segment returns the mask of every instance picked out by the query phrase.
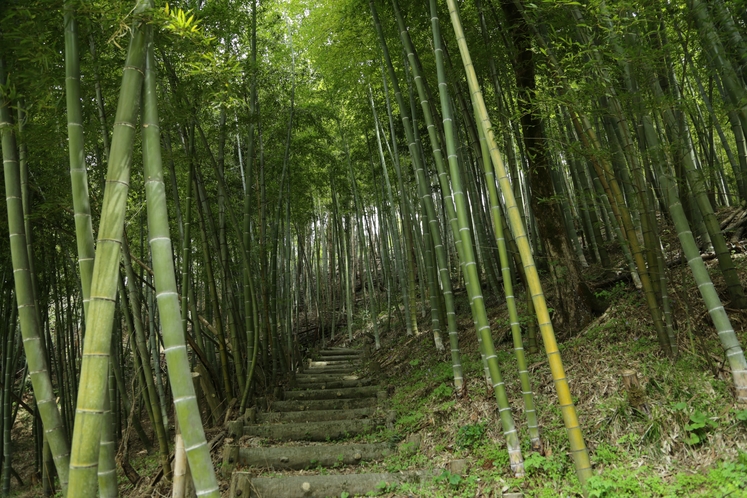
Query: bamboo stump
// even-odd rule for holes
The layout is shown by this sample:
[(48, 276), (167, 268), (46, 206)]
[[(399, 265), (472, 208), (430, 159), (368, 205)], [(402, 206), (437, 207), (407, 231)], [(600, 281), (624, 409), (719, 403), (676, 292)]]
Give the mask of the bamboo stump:
[(622, 371), (622, 378), (624, 387), (627, 393), (627, 399), (630, 406), (637, 410), (647, 412), (648, 410), (646, 403), (646, 396), (644, 390), (641, 388), (637, 372), (631, 369)]

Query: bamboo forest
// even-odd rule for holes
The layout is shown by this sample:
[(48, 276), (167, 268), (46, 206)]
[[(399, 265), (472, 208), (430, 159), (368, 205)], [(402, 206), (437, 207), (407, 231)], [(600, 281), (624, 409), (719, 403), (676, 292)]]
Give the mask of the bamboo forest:
[(14, 0), (0, 2), (0, 124), (6, 213), (0, 220), (0, 388), (0, 497), (116, 498), (265, 497), (747, 497), (747, 266), (747, 0)]

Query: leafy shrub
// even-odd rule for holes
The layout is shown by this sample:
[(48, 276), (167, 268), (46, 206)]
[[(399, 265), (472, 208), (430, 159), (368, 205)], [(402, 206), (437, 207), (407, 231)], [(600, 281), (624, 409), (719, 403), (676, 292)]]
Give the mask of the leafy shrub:
[(567, 470), (566, 465), (560, 457), (555, 456), (545, 457), (538, 453), (534, 452), (529, 455), (524, 461), (524, 467), (527, 475), (532, 476), (542, 475), (555, 481), (563, 478)]
[(618, 450), (613, 446), (606, 443), (603, 443), (598, 446), (594, 452), (593, 459), (595, 463), (607, 465), (613, 463), (619, 459)]
[(433, 390), (432, 395), (433, 398), (439, 400), (444, 400), (449, 398), (453, 395), (454, 389), (444, 383), (441, 383), (438, 387)]
[(434, 478), (434, 482), (439, 483), (446, 483), (452, 488), (457, 488), (462, 481), (462, 476), (458, 474), (451, 473), (450, 471), (445, 469), (440, 475)]
[(486, 424), (482, 423), (477, 424), (468, 424), (460, 427), (457, 433), (456, 442), (457, 447), (461, 449), (470, 449), (478, 446), (482, 443), (486, 430)]
[(717, 423), (708, 417), (706, 413), (697, 410), (689, 416), (690, 422), (684, 428), (689, 434), (685, 441), (688, 445), (695, 445), (704, 441), (708, 431), (717, 427)]

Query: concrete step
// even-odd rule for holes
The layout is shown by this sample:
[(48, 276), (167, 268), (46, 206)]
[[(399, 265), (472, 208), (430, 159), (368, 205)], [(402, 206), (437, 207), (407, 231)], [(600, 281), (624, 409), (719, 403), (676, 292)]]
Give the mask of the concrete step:
[(255, 425), (245, 425), (243, 433), (247, 436), (261, 437), (281, 441), (327, 441), (341, 439), (371, 432), (377, 426), (377, 422), (371, 419), (359, 419), (355, 420), (339, 420), (319, 422), (277, 424)]
[(357, 355), (320, 355), (313, 360), (318, 361), (342, 361), (359, 362), (363, 361), (361, 356)]
[(243, 448), (233, 445), (225, 445), (223, 454), (224, 468), (239, 465), (247, 467), (264, 468), (276, 470), (297, 470), (320, 467), (330, 468), (345, 465), (355, 465), (365, 462), (379, 461), (396, 452), (396, 448), (388, 443), (378, 443), (376, 444), (344, 444), (276, 447), (261, 447)]
[(324, 368), (330, 368), (334, 369), (343, 368), (354, 368), (358, 369), (362, 368), (361, 362), (338, 361), (309, 361), (303, 371), (307, 371), (311, 369)]
[(256, 415), (256, 424), (273, 423), (299, 423), (340, 420), (347, 420), (367, 418), (371, 418), (375, 411), (375, 407), (366, 407), (343, 410), (311, 410), (284, 412), (263, 412)]
[(237, 472), (233, 474), (229, 497), (234, 498), (322, 498), (334, 496), (338, 497), (345, 493), (351, 497), (390, 490), (403, 483), (409, 483), (410, 487), (418, 487), (418, 484), (427, 482), (433, 477), (432, 473), (423, 471), (410, 471), (397, 473), (334, 474), (330, 475), (266, 477), (254, 477), (248, 472)]
[(326, 389), (287, 391), (284, 392), (284, 400), (313, 400), (336, 399), (340, 399), (363, 398), (377, 396), (380, 391), (384, 391), (378, 386), (366, 386), (362, 387), (354, 387), (346, 388)]
[(344, 410), (377, 406), (379, 399), (376, 397), (367, 397), (369, 398), (346, 399), (301, 400), (273, 401), (268, 408), (271, 411), (285, 411), (326, 410)]
[(324, 350), (319, 351), (319, 355), (326, 356), (357, 356), (359, 357), (365, 354), (363, 350), (345, 348), (339, 349), (333, 348), (323, 349)]
[(353, 366), (321, 366), (319, 367), (311, 367), (304, 370), (305, 373), (314, 375), (327, 374), (332, 374), (343, 375), (350, 374), (354, 372), (360, 368)]
[(326, 374), (320, 375), (304, 373), (296, 373), (294, 376), (294, 381), (299, 384), (308, 383), (312, 383), (342, 381), (358, 382), (368, 380), (366, 377), (360, 375), (350, 374), (351, 375), (343, 374), (344, 375), (336, 374)]
[(346, 388), (361, 387), (371, 385), (374, 381), (371, 379), (363, 379), (359, 380), (341, 380), (322, 382), (308, 382), (304, 381), (291, 383), (293, 390), (314, 389), (331, 389)]

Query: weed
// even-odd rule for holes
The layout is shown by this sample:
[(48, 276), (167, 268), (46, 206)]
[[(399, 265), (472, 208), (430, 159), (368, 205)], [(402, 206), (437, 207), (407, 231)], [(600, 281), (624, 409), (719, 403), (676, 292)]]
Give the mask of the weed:
[(621, 297), (626, 291), (626, 284), (622, 282), (618, 282), (614, 287), (608, 290), (604, 289), (598, 291), (594, 293), (595, 297), (601, 300), (609, 302), (610, 301), (616, 300)]
[(384, 481), (380, 481), (376, 486), (376, 492), (372, 492), (373, 496), (387, 493), (391, 493), (397, 490), (398, 486), (395, 484), (391, 484)]
[(617, 439), (616, 442), (617, 445), (621, 446), (629, 452), (637, 448), (641, 440), (641, 436), (635, 433), (628, 433)]
[[(702, 443), (705, 439), (708, 432), (716, 428), (718, 425), (716, 421), (709, 417), (707, 413), (699, 410), (694, 410), (688, 417), (687, 422), (684, 426), (685, 431), (687, 431), (687, 436), (683, 441), (692, 446)], [(677, 412), (686, 414), (689, 409), (687, 403), (683, 402), (679, 402), (673, 405), (673, 409)]]
[(462, 449), (470, 449), (476, 447), (483, 441), (486, 430), (486, 423), (479, 423), (477, 424), (468, 424), (459, 428), (456, 438), (456, 446)]
[(463, 479), (461, 475), (452, 473), (448, 470), (444, 469), (442, 473), (434, 478), (434, 482), (439, 483), (446, 483), (449, 487), (453, 488), (457, 488), (461, 484)]
[(707, 414), (700, 411), (695, 411), (690, 416), (690, 423), (684, 427), (689, 434), (687, 439), (685, 439), (686, 444), (695, 445), (704, 441), (706, 433), (710, 430), (716, 428), (718, 424), (713, 419), (709, 418)]
[(417, 411), (412, 413), (400, 416), (397, 421), (397, 425), (401, 430), (409, 432), (410, 431), (415, 430), (424, 418), (424, 413), (420, 411)]
[(567, 463), (559, 457), (554, 455), (549, 457), (545, 457), (538, 453), (534, 452), (529, 455), (524, 461), (524, 467), (528, 476), (543, 476), (554, 481), (561, 480), (568, 471)]
[(452, 397), (453, 393), (453, 389), (445, 384), (446, 383), (441, 383), (437, 388), (433, 390), (432, 394), (432, 398), (438, 400), (443, 400)]
[(594, 453), (593, 458), (594, 462), (598, 464), (609, 465), (621, 459), (618, 453), (618, 449), (611, 445), (607, 443), (601, 443), (596, 449)]
[[(719, 490), (721, 496), (745, 496), (747, 489), (747, 464), (739, 462), (723, 462), (720, 466), (712, 470), (708, 473), (707, 480), (710, 485)], [(740, 460), (745, 460), (744, 453), (740, 453)]]
[(477, 455), (478, 458), (477, 463), (478, 466), (483, 466), (486, 462), (490, 462), (496, 469), (508, 469), (510, 464), (508, 453), (505, 446), (497, 444), (492, 444), (482, 447)]

